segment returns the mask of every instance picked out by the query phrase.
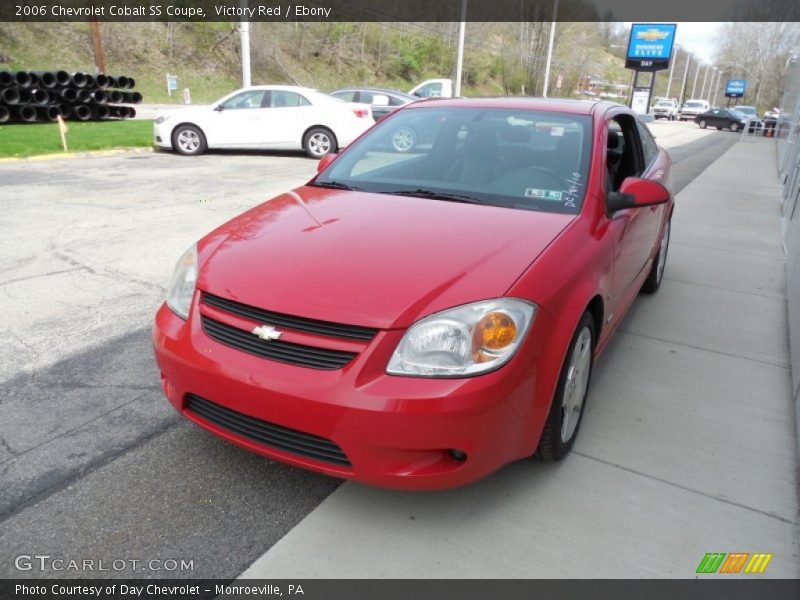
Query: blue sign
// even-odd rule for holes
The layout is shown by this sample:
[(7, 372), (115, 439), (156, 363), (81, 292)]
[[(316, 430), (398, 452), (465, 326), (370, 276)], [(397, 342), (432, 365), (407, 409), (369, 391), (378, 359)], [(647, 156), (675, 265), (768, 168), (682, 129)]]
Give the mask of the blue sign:
[(668, 68), (669, 63), (672, 53), (676, 30), (676, 24), (647, 24), (637, 23), (632, 25), (626, 60), (626, 68), (655, 71)]
[(747, 84), (746, 80), (732, 79), (727, 81), (726, 86), (725, 96), (731, 98), (738, 98), (744, 96), (746, 90)]

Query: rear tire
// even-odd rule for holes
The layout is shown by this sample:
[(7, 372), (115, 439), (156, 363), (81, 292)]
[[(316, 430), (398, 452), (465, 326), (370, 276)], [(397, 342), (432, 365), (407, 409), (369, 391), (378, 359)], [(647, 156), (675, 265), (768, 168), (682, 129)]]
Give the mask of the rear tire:
[(303, 141), (303, 147), (307, 154), (310, 158), (319, 159), (327, 154), (335, 152), (338, 147), (336, 137), (329, 129), (321, 127), (314, 127), (305, 134)]
[(536, 455), (544, 461), (557, 461), (567, 455), (571, 449), (577, 436), (587, 398), (593, 364), (593, 353), (595, 345), (595, 337), (594, 320), (588, 311), (583, 314), (570, 342), (561, 371), (551, 407), (539, 444)]
[(700, 120), (698, 123), (698, 124), (701, 129), (705, 129), (707, 126), (707, 122), (704, 120)]
[(190, 156), (203, 154), (207, 148), (207, 142), (204, 134), (200, 128), (194, 125), (188, 124), (177, 126), (172, 135), (172, 140), (173, 148), (180, 154)]

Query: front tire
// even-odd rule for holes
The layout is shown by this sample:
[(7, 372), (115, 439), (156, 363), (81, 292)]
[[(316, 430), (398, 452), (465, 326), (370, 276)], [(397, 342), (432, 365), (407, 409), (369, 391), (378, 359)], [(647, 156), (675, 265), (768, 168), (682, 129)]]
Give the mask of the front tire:
[(190, 156), (203, 154), (207, 148), (207, 143), (205, 135), (199, 127), (189, 124), (185, 124), (177, 127), (173, 133), (172, 138), (173, 148), (180, 154)]
[(593, 363), (593, 353), (595, 345), (595, 330), (593, 316), (587, 311), (583, 314), (571, 340), (559, 378), (548, 418), (537, 449), (537, 456), (546, 461), (557, 461), (567, 455), (571, 449), (577, 436), (587, 398)]
[(730, 131), (735, 133), (739, 131), (739, 124), (737, 123), (731, 123), (730, 126)]
[(652, 294), (658, 291), (662, 282), (666, 262), (668, 253), (671, 229), (671, 220), (667, 220), (662, 236), (658, 254), (653, 262), (650, 273), (641, 288), (644, 293)]
[(329, 153), (336, 152), (337, 148), (337, 141), (335, 135), (328, 129), (321, 127), (316, 127), (309, 130), (304, 136), (303, 145), (305, 151), (310, 158), (319, 159)]

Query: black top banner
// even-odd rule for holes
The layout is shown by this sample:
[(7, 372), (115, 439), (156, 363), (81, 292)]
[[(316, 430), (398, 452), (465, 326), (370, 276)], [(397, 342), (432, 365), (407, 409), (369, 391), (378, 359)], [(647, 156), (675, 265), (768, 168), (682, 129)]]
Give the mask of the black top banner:
[(0, 21), (23, 22), (97, 21), (102, 22), (160, 21), (189, 22), (217, 21), (312, 22), (451, 22), (464, 20), (474, 22), (604, 21), (609, 22), (680, 22), (769, 21), (800, 22), (800, 1), (796, 0), (634, 0), (298, 0), (79, 0), (1, 0), (0, 5)]

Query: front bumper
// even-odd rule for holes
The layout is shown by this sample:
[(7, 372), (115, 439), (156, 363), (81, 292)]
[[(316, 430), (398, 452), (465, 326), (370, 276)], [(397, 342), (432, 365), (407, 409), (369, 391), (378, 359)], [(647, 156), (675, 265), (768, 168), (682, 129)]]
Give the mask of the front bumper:
[[(198, 293), (188, 321), (182, 320), (164, 305), (157, 314), (154, 330), (154, 344), (164, 392), (175, 408), (187, 418), (224, 439), (256, 453), (311, 470), (380, 486), (415, 490), (452, 488), (479, 479), (504, 465), (535, 452), (546, 409), (534, 410), (537, 352), (520, 352), (500, 370), (477, 377), (460, 379), (432, 379), (386, 375), (384, 369), (390, 355), (402, 335), (403, 331), (381, 331), (351, 363), (338, 370), (318, 370), (272, 361), (234, 349), (207, 337), (200, 323)], [(187, 400), (196, 396), (253, 419), (331, 441), (345, 453), (347, 461), (336, 464), (260, 442), (206, 419), (187, 406)], [(532, 339), (540, 322), (540, 312), (526, 342)], [(453, 457), (452, 449), (466, 453), (465, 461)]]
[(159, 124), (154, 124), (153, 138), (155, 146), (163, 149), (167, 149), (171, 150), (173, 148), (171, 140), (172, 136), (172, 123), (168, 120)]

